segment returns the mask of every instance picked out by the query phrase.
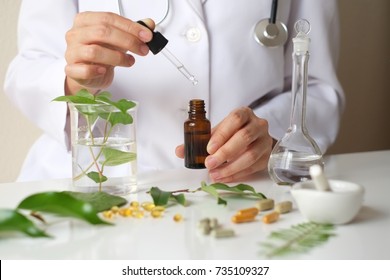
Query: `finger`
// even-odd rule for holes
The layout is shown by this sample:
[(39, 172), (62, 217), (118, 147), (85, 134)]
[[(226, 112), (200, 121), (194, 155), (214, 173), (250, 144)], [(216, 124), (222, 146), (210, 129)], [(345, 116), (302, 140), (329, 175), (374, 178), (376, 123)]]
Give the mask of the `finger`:
[(184, 145), (180, 145), (176, 147), (175, 152), (176, 156), (183, 159), (184, 157)]
[(103, 66), (90, 64), (91, 65), (85, 64), (67, 64), (65, 68), (65, 75), (73, 79), (78, 79), (83, 80), (94, 79), (102, 76), (106, 73), (107, 69)]
[(234, 160), (215, 169), (210, 171), (210, 177), (215, 181), (222, 182), (226, 182), (235, 181), (239, 179), (259, 171), (264, 170), (267, 166), (269, 156), (271, 152), (272, 144), (272, 140), (267, 138), (265, 139), (260, 139), (253, 143), (247, 150)]
[(267, 131), (267, 125), (260, 123), (263, 121), (260, 119), (255, 119), (254, 121), (249, 123), (240, 129), (224, 144), (213, 154), (206, 158), (205, 164), (208, 169), (213, 169), (223, 164), (223, 163), (232, 161), (246, 151), (251, 144), (263, 134)]
[(242, 126), (248, 122), (249, 118), (252, 113), (251, 109), (247, 108), (241, 108), (234, 111), (227, 116), (213, 131), (209, 142), (207, 148), (208, 154), (213, 154), (233, 136)]
[(91, 45), (82, 45), (76, 48), (67, 49), (65, 57), (66, 57), (66, 61), (70, 64), (83, 63), (88, 63), (101, 64), (115, 66), (121, 66), (128, 67), (132, 66), (135, 62), (134, 56), (122, 52), (117, 50), (114, 50), (100, 46), (100, 45), (93, 44)]
[[(138, 37), (144, 42), (149, 42), (153, 37), (152, 33), (148, 28), (141, 25), (131, 20), (114, 13), (106, 12), (83, 12), (76, 15), (74, 22), (74, 27), (82, 27), (94, 25), (101, 25), (112, 26), (122, 31), (133, 35)], [(144, 19), (143, 21), (147, 24), (149, 28), (154, 29), (155, 25), (154, 21), (150, 19)]]
[(70, 47), (73, 45), (96, 45), (109, 46), (108, 48), (116, 50), (128, 50), (139, 55), (144, 55), (148, 54), (149, 50), (148, 46), (142, 41), (138, 38), (112, 26), (106, 25), (96, 25), (74, 29), (69, 30), (66, 34), (66, 41), (68, 46)]

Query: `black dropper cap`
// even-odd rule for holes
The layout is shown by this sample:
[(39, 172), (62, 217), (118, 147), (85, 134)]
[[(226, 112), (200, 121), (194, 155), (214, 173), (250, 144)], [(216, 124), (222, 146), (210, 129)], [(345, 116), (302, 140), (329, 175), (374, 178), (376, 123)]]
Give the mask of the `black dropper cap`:
[[(167, 39), (159, 32), (151, 30), (153, 34), (152, 40), (146, 43), (152, 53), (155, 54), (159, 53), (167, 44), (168, 43), (168, 39)], [(143, 21), (138, 21), (136, 22), (150, 29)]]

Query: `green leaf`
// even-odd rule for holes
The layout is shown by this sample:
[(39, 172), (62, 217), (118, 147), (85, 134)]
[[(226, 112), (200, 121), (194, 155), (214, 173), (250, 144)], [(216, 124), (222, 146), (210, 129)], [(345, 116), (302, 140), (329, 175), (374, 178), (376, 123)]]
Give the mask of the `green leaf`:
[(153, 201), (156, 206), (165, 206), (168, 204), (169, 200), (173, 200), (180, 204), (184, 206), (186, 205), (186, 200), (184, 194), (180, 194), (176, 195), (171, 192), (163, 191), (157, 187), (152, 187), (149, 192), (151, 194)]
[(133, 119), (131, 115), (127, 113), (119, 112), (112, 112), (110, 113), (99, 113), (99, 116), (107, 121), (112, 125), (110, 126), (114, 126), (118, 124), (123, 124), (125, 125), (133, 123)]
[(117, 108), (123, 113), (127, 113), (128, 110), (136, 106), (136, 105), (137, 104), (132, 101), (124, 99), (120, 99), (119, 101), (113, 101), (111, 98), (111, 94), (108, 92), (102, 92), (95, 96), (95, 100), (99, 102), (99, 103), (108, 104), (109, 104)]
[(97, 211), (91, 204), (78, 199), (66, 193), (60, 192), (44, 192), (42, 193), (34, 194), (26, 198), (18, 205), (17, 209), (25, 209), (33, 211), (50, 213), (55, 214), (66, 217), (71, 217), (83, 220), (91, 224), (109, 224), (99, 218)]
[(264, 249), (264, 254), (268, 257), (282, 256), (290, 254), (294, 254), (303, 253), (326, 242), (330, 237), (335, 236), (333, 225), (327, 224), (319, 224), (311, 222), (307, 222), (291, 226), (291, 228), (279, 230), (271, 233), (268, 237), (268, 241), (261, 243)]
[(86, 175), (96, 183), (102, 183), (108, 180), (108, 178), (102, 174), (95, 171), (92, 171), (86, 174)]
[(6, 209), (0, 209), (0, 232), (20, 232), (25, 234), (31, 237), (50, 237), (46, 233), (39, 228), (29, 219), (20, 213), (16, 210)]
[(123, 151), (106, 147), (104, 147), (102, 151), (105, 158), (104, 162), (102, 164), (106, 166), (114, 166), (124, 164), (132, 161), (136, 159), (136, 153), (128, 152)]
[(97, 103), (93, 94), (89, 93), (87, 90), (83, 89), (79, 91), (74, 95), (66, 96), (60, 96), (52, 100), (55, 101), (61, 101), (78, 104), (97, 104)]
[(98, 93), (95, 96), (95, 100), (99, 100), (100, 99), (105, 98), (109, 100), (111, 100), (112, 96), (112, 94), (110, 92), (106, 91), (102, 91)]
[(215, 187), (211, 185), (206, 185), (206, 184), (202, 182), (202, 184), (201, 189), (206, 192), (208, 193), (217, 199), (217, 204), (220, 204), (227, 205), (227, 201), (221, 198)]
[(222, 199), (218, 191), (219, 190), (221, 190), (241, 195), (247, 195), (258, 198), (263, 199), (267, 198), (266, 197), (265, 195), (261, 193), (257, 193), (254, 188), (248, 185), (244, 184), (239, 184), (235, 186), (229, 186), (225, 184), (221, 183), (215, 183), (208, 185), (207, 186), (205, 182), (201, 182), (201, 189), (204, 191), (217, 198), (217, 203), (220, 204), (226, 205), (227, 204), (226, 200)]
[(77, 199), (91, 204), (97, 212), (100, 212), (111, 209), (114, 206), (121, 206), (126, 204), (127, 200), (124, 198), (119, 196), (111, 195), (105, 192), (100, 192), (86, 193), (67, 191), (62, 192), (68, 194)]

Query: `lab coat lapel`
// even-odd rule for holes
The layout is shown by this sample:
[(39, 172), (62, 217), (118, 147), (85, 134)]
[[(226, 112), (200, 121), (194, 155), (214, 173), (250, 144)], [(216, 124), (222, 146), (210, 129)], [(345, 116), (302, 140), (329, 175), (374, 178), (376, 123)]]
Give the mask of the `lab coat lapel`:
[(203, 2), (205, 1), (199, 0), (187, 0), (187, 1), (192, 8), (196, 13), (202, 21), (204, 20), (203, 11), (202, 1)]
[(80, 0), (78, 1), (79, 5), (79, 12), (88, 11), (106, 11), (115, 13), (119, 14), (119, 10), (118, 1), (116, 0)]

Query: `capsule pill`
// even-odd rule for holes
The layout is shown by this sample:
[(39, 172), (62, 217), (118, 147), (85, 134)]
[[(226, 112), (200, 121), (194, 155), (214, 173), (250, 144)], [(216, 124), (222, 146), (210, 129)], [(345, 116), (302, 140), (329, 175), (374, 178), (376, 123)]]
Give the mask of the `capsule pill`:
[(212, 236), (216, 238), (222, 238), (231, 237), (235, 235), (235, 233), (233, 229), (227, 229), (219, 228), (217, 229), (213, 229), (211, 233)]
[(153, 218), (158, 218), (162, 216), (163, 213), (164, 212), (159, 210), (153, 209), (152, 208), (151, 215)]
[(211, 218), (209, 224), (211, 229), (215, 229), (218, 228), (219, 224), (217, 219), (215, 218)]
[(268, 214), (263, 216), (263, 219), (262, 219), (264, 223), (269, 224), (275, 222), (279, 219), (279, 213), (275, 211), (272, 212)]
[(137, 211), (132, 211), (132, 215), (134, 218), (138, 218), (139, 219), (144, 217), (144, 212), (140, 210), (135, 210)]
[(130, 204), (131, 207), (138, 208), (139, 206), (139, 202), (137, 201), (132, 201)]
[(173, 220), (176, 222), (181, 222), (183, 220), (183, 216), (180, 214), (176, 214), (173, 216)]
[(265, 199), (261, 200), (256, 203), (256, 207), (259, 211), (263, 211), (272, 209), (274, 206), (274, 200), (272, 199)]
[(108, 210), (103, 212), (103, 216), (108, 219), (109, 219), (113, 218), (113, 214), (112, 211)]
[(275, 206), (274, 210), (279, 213), (282, 214), (290, 212), (292, 209), (292, 202), (290, 201), (282, 201), (284, 202), (277, 203)]
[(161, 206), (155, 206), (155, 208), (154, 206), (152, 210), (164, 212), (165, 211), (165, 207)]
[(257, 216), (250, 213), (249, 214), (247, 213), (248, 214), (235, 215), (231, 218), (232, 222), (237, 223), (239, 223), (252, 222), (255, 218)]
[(251, 208), (242, 209), (238, 211), (236, 215), (252, 215), (256, 216), (259, 212), (259, 209), (255, 207), (251, 207)]
[(154, 208), (155, 208), (155, 204), (151, 202), (143, 202), (141, 205), (143, 209), (149, 212)]

